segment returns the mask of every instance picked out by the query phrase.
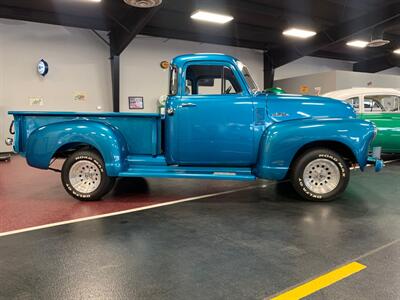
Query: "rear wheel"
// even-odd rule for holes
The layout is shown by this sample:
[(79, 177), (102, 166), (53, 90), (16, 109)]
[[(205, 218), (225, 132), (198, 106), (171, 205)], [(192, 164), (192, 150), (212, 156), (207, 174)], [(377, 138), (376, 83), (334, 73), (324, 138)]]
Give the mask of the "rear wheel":
[(89, 150), (87, 151), (77, 151), (67, 158), (62, 168), (62, 182), (67, 192), (75, 198), (82, 201), (94, 201), (100, 199), (111, 190), (116, 179), (106, 175), (104, 161), (98, 153), (94, 151)]
[(306, 200), (317, 201), (329, 201), (341, 195), (348, 185), (350, 175), (350, 171), (342, 157), (337, 153), (328, 149), (322, 148), (315, 149), (311, 149), (300, 156), (294, 163), (291, 172), (291, 182), (296, 192)]

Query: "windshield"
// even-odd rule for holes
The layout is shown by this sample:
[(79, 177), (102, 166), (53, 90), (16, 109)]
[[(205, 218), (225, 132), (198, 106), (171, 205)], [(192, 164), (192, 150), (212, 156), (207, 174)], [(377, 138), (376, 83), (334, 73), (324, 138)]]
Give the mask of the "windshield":
[(245, 79), (252, 92), (256, 92), (260, 90), (259, 89), (257, 85), (253, 79), (247, 66), (242, 63), (243, 62), (238, 61), (237, 64)]
[(176, 95), (178, 91), (178, 70), (176, 66), (171, 66), (170, 69), (170, 76), (169, 91), (169, 95), (172, 96)]

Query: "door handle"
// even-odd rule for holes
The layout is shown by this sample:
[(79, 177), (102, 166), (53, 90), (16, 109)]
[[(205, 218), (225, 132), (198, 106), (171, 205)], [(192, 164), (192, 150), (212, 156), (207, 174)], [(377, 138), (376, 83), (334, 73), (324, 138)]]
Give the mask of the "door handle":
[(183, 107), (195, 107), (198, 106), (194, 103), (184, 103), (180, 106)]

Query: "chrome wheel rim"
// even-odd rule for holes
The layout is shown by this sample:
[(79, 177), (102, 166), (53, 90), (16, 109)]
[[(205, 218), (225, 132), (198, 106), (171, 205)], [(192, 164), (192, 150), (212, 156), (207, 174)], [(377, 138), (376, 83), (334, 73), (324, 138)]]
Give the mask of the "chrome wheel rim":
[(96, 190), (99, 186), (101, 182), (101, 174), (100, 170), (96, 164), (90, 161), (84, 160), (80, 160), (82, 161), (75, 162), (72, 166), (69, 172), (69, 180), (73, 188), (80, 193), (87, 194), (91, 193)]
[(305, 168), (303, 174), (303, 179), (304, 183), (308, 189), (312, 192), (316, 194), (326, 194), (334, 190), (338, 185), (340, 181), (340, 172), (339, 168), (335, 163), (330, 160), (326, 159), (317, 159), (310, 162)]

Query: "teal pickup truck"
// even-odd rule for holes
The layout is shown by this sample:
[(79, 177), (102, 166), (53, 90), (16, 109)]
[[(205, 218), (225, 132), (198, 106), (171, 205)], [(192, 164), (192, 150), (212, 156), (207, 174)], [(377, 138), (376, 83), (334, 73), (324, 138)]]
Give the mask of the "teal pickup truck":
[(378, 157), (369, 157), (369, 147), (376, 134), (376, 128), (371, 122), (358, 120), (352, 106), (340, 101), (322, 97), (281, 94), (260, 91), (252, 78), (248, 69), (242, 62), (230, 56), (219, 54), (190, 54), (177, 57), (171, 61), (169, 93), (164, 114), (36, 112), (9, 112), (14, 116), (15, 126), (14, 150), (25, 156), (29, 165), (36, 168), (49, 169), (54, 160), (61, 157), (66, 159), (61, 171), (62, 183), (69, 194), (80, 200), (97, 200), (111, 190), (116, 177), (142, 177), (238, 180), (254, 180), (258, 178), (274, 180), (290, 179), (294, 188), (302, 198), (315, 201), (327, 201), (335, 198), (344, 191), (349, 181), (350, 174), (349, 167), (358, 164), (362, 169), (370, 162), (375, 164), (375, 168), (378, 172), (384, 164)]

